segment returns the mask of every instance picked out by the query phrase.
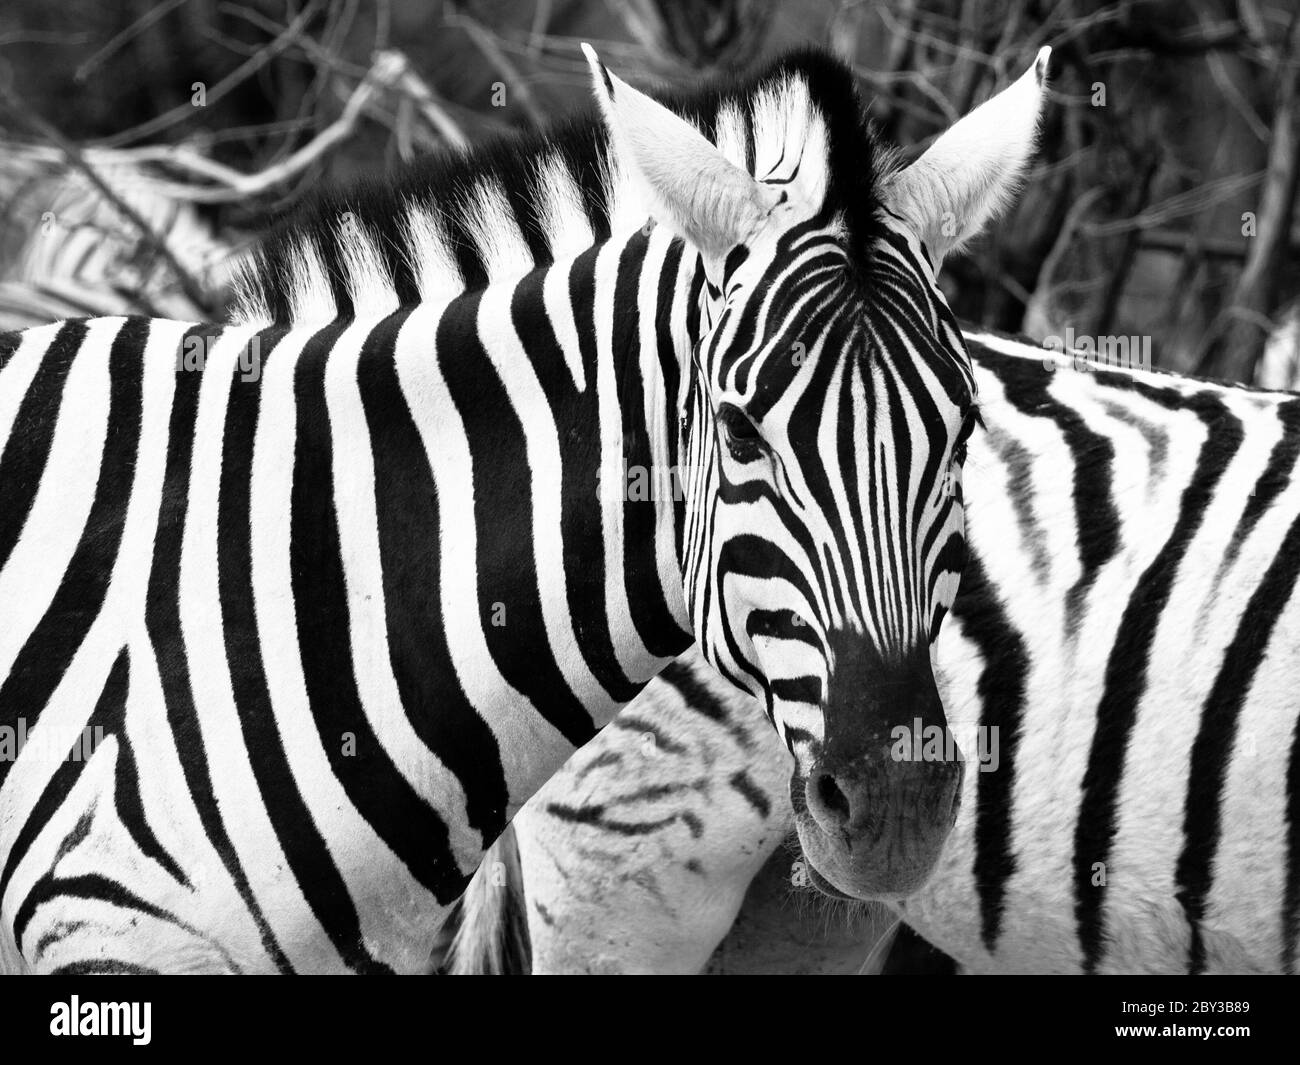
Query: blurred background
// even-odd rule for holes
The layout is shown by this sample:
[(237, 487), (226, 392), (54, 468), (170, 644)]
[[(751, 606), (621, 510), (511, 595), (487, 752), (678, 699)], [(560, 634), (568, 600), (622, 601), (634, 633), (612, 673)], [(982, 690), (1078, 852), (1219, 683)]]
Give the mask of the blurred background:
[(514, 129), (529, 128), (591, 102), (579, 41), (591, 41), (614, 70), (642, 87), (687, 85), (703, 77), (745, 72), (792, 46), (828, 47), (852, 65), (872, 117), (887, 138), (913, 151), (1027, 68), (1039, 46), (1052, 45), (1052, 91), (1039, 158), (1017, 207), (963, 257), (944, 265), (945, 283), (954, 311), (967, 321), (1040, 340), (1065, 334), (1148, 337), (1155, 366), (1283, 387), (1298, 383), (1300, 237), (1293, 212), (1300, 169), (1300, 4), (1265, 0), (679, 0), (118, 0), (7, 0), (0, 12), (0, 329), (79, 314), (139, 311), (185, 317), (222, 314), (230, 257), (315, 186)]

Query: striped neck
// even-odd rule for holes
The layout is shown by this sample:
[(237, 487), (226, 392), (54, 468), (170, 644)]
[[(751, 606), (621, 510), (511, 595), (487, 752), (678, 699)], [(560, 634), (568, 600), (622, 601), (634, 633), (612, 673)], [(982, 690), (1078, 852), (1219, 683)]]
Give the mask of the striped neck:
[[(422, 466), (432, 472), (443, 567), (428, 574), (431, 601), (441, 598), (445, 627), (477, 623), (496, 668), (570, 744), (581, 745), (691, 642), (679, 557), (686, 509), (676, 471), (701, 279), (698, 257), (663, 233), (636, 231), (507, 282), (356, 323), (368, 333), (356, 369), (363, 394), (396, 371), (392, 402), (375, 403), (370, 433), (377, 456), (391, 455), (391, 477)], [(419, 491), (392, 507), (421, 507)], [(455, 553), (460, 543), (472, 544), (472, 553)]]

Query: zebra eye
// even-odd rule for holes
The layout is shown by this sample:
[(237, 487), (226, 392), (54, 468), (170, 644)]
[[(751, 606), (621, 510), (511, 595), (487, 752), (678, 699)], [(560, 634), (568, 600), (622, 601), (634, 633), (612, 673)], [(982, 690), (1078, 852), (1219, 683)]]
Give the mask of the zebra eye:
[(964, 462), (966, 456), (967, 444), (977, 425), (982, 428), (984, 424), (978, 407), (972, 406), (965, 415), (954, 446), (954, 462)]
[(741, 461), (748, 461), (758, 456), (762, 448), (763, 440), (756, 426), (739, 408), (732, 404), (725, 403), (719, 406), (718, 419), (723, 429), (726, 441), (735, 458)]

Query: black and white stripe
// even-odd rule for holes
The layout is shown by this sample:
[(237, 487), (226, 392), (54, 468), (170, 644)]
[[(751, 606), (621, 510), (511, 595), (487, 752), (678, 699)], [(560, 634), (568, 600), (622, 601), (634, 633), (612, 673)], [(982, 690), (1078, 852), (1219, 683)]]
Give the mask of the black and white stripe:
[[(972, 972), (1296, 972), (1300, 935), (1300, 735), (1295, 697), (1300, 562), (1300, 398), (1151, 372), (1048, 370), (1052, 354), (1002, 337), (968, 334), (987, 430), (972, 438), (965, 480), (970, 556), (949, 621), (937, 642), (937, 668), (953, 728), (969, 758), (978, 757), (976, 726), (997, 730), (997, 768), (968, 772), (958, 823), (929, 884), (896, 908), (904, 921)], [(624, 713), (662, 737), (651, 744), (632, 732), (609, 729), (548, 784), (515, 822), (537, 970), (594, 969), (699, 969), (730, 925), (758, 868), (788, 835), (793, 813), (784, 793), (789, 756), (765, 734), (758, 710), (689, 656), (661, 675)], [(463, 930), (459, 967), (470, 967), (486, 928)], [(730, 784), (740, 770), (761, 801), (746, 803)], [(621, 832), (588, 815), (616, 811)]]
[[(847, 70), (807, 55), (778, 64), (752, 84), (690, 102), (767, 182), (754, 180), (672, 113), (604, 73), (606, 113), (630, 157), (592, 124), (436, 165), (372, 199), (329, 199), (274, 238), (247, 279), (243, 320), (226, 327), (126, 317), (73, 321), (0, 337), (0, 725), (26, 730), (30, 745), (0, 764), (0, 948), (6, 968), (52, 971), (407, 971), (423, 967), (440, 918), (513, 812), (704, 626), (717, 663), (759, 693), (806, 777), (832, 743), (845, 759), (858, 752), (858, 707), (829, 698), (838, 653), (893, 665), (928, 640), (954, 586), (962, 506), (950, 483), (973, 390), (966, 355), (916, 238), (880, 198), (887, 165), (864, 129)], [(671, 189), (656, 189), (620, 116), (626, 106), (656, 124), (689, 200), (714, 206), (684, 221)], [(623, 463), (653, 467), (692, 460), (683, 498), (643, 501), (622, 490)], [(94, 726), (104, 738), (85, 761), (37, 741)], [(662, 224), (645, 230), (636, 175), (651, 182)], [(703, 255), (673, 236), (674, 224), (699, 240)]]

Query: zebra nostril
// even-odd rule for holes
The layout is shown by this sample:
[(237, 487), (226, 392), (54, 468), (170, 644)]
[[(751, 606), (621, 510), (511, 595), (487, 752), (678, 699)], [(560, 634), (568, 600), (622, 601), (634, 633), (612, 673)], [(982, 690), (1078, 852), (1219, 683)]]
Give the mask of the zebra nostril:
[(851, 810), (850, 802), (831, 774), (822, 772), (817, 778), (814, 784), (819, 801), (824, 810), (844, 822), (848, 821)]

